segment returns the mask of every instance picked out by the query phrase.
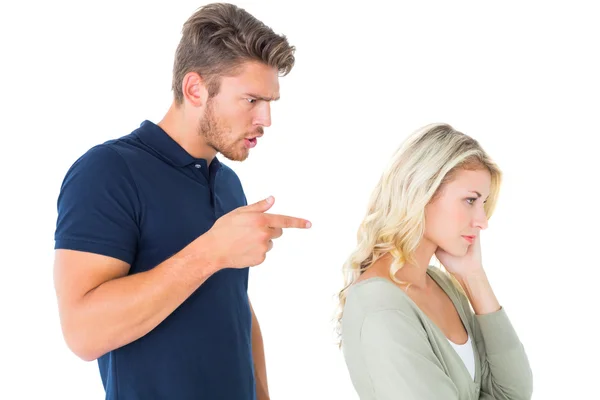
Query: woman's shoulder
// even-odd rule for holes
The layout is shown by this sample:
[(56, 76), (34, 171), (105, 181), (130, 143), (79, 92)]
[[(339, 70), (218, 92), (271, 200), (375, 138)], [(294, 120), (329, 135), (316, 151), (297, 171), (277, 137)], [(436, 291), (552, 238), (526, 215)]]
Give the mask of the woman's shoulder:
[[(348, 288), (346, 295), (346, 302), (344, 308), (344, 315), (351, 315), (355, 318), (364, 319), (367, 315), (384, 311), (397, 311), (406, 316), (417, 319), (420, 319), (418, 308), (406, 293), (390, 279), (376, 274), (361, 278)], [(451, 298), (461, 298), (448, 274), (439, 268), (431, 265), (428, 269), (428, 273), (442, 288)]]
[(402, 289), (397, 286), (390, 280), (383, 277), (372, 277), (353, 284), (348, 291), (342, 317), (342, 338), (351, 347), (361, 342), (365, 329), (370, 332), (389, 332), (401, 329), (413, 329), (421, 337), (425, 334), (423, 318), (415, 304)]
[(382, 311), (400, 311), (401, 313), (414, 314), (412, 302), (405, 293), (390, 280), (383, 277), (375, 276), (355, 282), (348, 290), (344, 310), (344, 315), (352, 316), (362, 319), (368, 315)]

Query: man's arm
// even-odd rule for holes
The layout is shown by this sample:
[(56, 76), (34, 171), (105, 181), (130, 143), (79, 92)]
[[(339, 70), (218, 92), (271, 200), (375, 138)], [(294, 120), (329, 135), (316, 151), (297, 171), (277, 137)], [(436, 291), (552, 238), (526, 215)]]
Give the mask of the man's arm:
[(249, 299), (250, 308), (252, 316), (252, 329), (251, 333), (252, 337), (252, 352), (254, 364), (256, 385), (256, 390), (257, 400), (266, 400), (270, 399), (268, 389), (264, 348), (262, 336), (259, 324)]
[(128, 276), (129, 264), (115, 258), (87, 252), (59, 249), (55, 253), (54, 279), (62, 330), (68, 347), (83, 360), (92, 361), (106, 353), (129, 343), (145, 335), (153, 329), (169, 315), (218, 269), (215, 260), (198, 249), (211, 247), (202, 243), (206, 239), (202, 237), (156, 267), (148, 271)]
[[(239, 208), (220, 218), (208, 232), (200, 236), (172, 257), (148, 271), (127, 276), (129, 265), (122, 260), (89, 252), (60, 249), (56, 250), (55, 273), (55, 285), (63, 334), (70, 349), (84, 360), (93, 360), (110, 351), (132, 342), (150, 332), (180, 305), (215, 272), (223, 268), (238, 268), (257, 265), (263, 262), (272, 245), (272, 239), (281, 236), (283, 227), (306, 228), (306, 220), (286, 216), (263, 213), (273, 204), (263, 199), (257, 203)], [(253, 355), (261, 394), (265, 394), (259, 400), (268, 399), (262, 340), (257, 320), (253, 315), (252, 326)]]
[(239, 208), (219, 218), (209, 230), (170, 258), (145, 272), (127, 275), (139, 244), (139, 221), (142, 208), (137, 187), (128, 167), (119, 153), (105, 144), (93, 148), (73, 164), (63, 182), (58, 200), (58, 215), (56, 233), (54, 279), (63, 336), (70, 349), (83, 360), (93, 360), (106, 353), (140, 338), (152, 330), (177, 308), (214, 273), (223, 268), (244, 268), (262, 263), (275, 238), (281, 236), (283, 228), (305, 228), (308, 221), (292, 217), (265, 213), (273, 204), (272, 198)]
[(159, 324), (211, 275), (221, 267), (220, 253), (214, 251), (215, 241), (203, 235), (173, 256), (147, 272), (128, 275), (139, 241), (139, 219), (141, 207), (136, 186), (127, 164), (119, 153), (107, 145), (100, 145), (91, 149), (76, 161), (68, 171), (62, 184), (57, 204), (58, 215), (55, 236), (54, 282), (63, 336), (69, 348), (82, 359), (90, 361), (144, 336)]

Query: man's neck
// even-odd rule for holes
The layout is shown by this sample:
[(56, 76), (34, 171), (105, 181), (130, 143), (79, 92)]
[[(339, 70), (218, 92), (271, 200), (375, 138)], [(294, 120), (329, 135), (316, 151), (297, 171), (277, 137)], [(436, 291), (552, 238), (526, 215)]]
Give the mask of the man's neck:
[(181, 107), (174, 104), (173, 103), (163, 118), (157, 125), (162, 129), (189, 154), (193, 157), (199, 159), (205, 159), (209, 166), (218, 152), (208, 145), (202, 136), (198, 133), (197, 126), (187, 118)]

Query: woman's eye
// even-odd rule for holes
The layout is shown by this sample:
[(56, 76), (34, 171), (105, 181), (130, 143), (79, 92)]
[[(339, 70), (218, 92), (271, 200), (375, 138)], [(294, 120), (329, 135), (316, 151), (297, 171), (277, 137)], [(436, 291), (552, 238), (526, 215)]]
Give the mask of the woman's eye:
[(475, 198), (468, 198), (467, 200), (468, 204), (474, 204), (477, 199)]

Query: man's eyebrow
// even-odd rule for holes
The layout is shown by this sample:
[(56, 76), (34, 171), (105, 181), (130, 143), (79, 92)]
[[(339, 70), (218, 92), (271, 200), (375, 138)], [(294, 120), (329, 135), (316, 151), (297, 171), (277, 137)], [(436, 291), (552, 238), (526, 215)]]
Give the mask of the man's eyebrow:
[(245, 93), (245, 96), (251, 97), (257, 100), (268, 101), (266, 102), (272, 101), (276, 101), (280, 99), (280, 97), (279, 96), (275, 98), (267, 97), (262, 96), (251, 93)]

